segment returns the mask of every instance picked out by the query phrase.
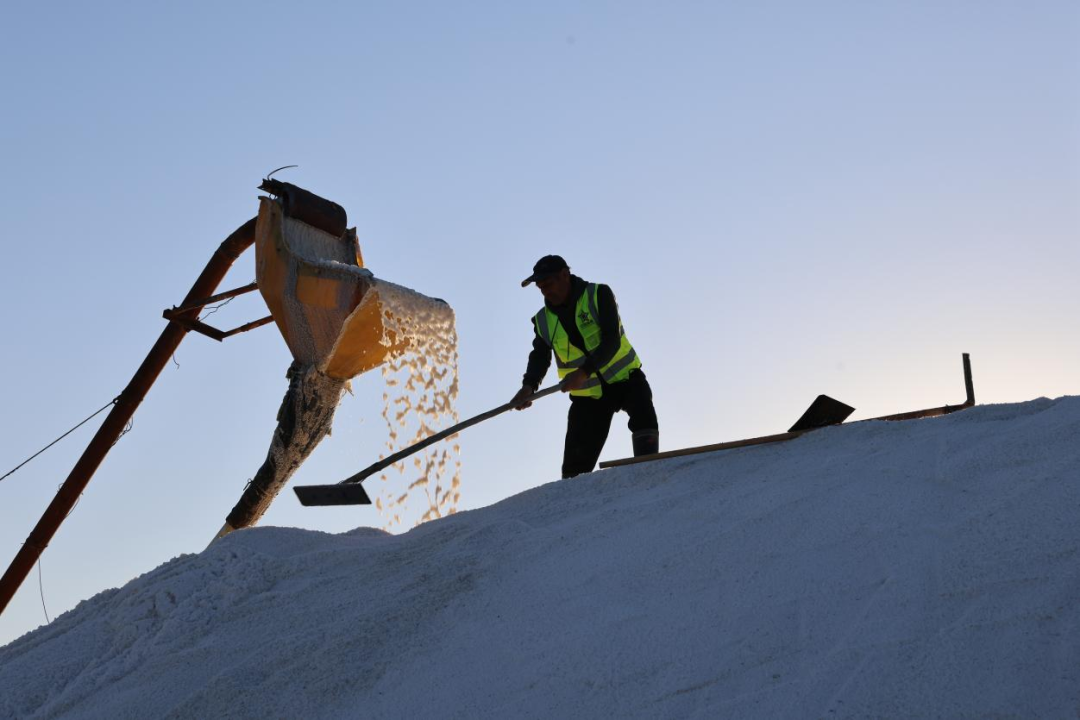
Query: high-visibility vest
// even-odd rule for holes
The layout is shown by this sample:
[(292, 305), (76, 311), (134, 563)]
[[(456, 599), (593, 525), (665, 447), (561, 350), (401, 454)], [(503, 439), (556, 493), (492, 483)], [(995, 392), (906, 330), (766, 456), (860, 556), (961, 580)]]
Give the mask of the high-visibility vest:
[[(535, 327), (539, 335), (554, 352), (560, 381), (586, 362), (586, 352), (593, 352), (601, 344), (601, 331), (597, 306), (598, 285), (590, 283), (578, 299), (575, 310), (575, 323), (586, 346), (583, 350), (571, 344), (569, 336), (556, 315), (545, 305), (534, 318)], [(632, 370), (639, 368), (642, 364), (627, 337), (619, 318), (620, 347), (611, 360), (590, 377), (582, 389), (571, 391), (571, 395), (598, 398), (602, 396), (602, 386), (598, 375), (603, 377), (604, 383), (613, 383), (626, 380)]]

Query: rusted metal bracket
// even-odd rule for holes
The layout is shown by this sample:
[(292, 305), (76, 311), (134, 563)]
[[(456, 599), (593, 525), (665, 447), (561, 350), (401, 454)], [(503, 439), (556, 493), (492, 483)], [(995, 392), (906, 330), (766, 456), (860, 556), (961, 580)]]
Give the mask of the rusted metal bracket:
[[(749, 446), (787, 441), (817, 429), (813, 428), (805, 430), (709, 445), (670, 451), (630, 458), (626, 458), (598, 463), (601, 469), (669, 458)], [(864, 422), (875, 420), (884, 421), (897, 421), (940, 416), (975, 406), (975, 400), (969, 353), (962, 354), (966, 397), (965, 403), (884, 416), (857, 421)]]
[(163, 316), (186, 329), (197, 332), (220, 342), (231, 336), (254, 329), (273, 322), (273, 316), (268, 316), (227, 331), (220, 330), (195, 319), (179, 317), (170, 317), (170, 311), (166, 310)]
[(201, 310), (204, 306), (213, 304), (219, 301), (235, 297), (252, 292), (258, 289), (257, 283), (253, 282), (247, 285), (201, 299), (164, 311), (163, 315), (168, 319), (174, 319), (170, 316), (179, 315), (194, 310), (196, 311)]
[(257, 283), (253, 282), (245, 286), (187, 303), (179, 307), (175, 307), (163, 311), (163, 317), (171, 322), (175, 323), (188, 330), (197, 332), (220, 342), (231, 336), (263, 326), (273, 321), (273, 316), (268, 316), (227, 331), (220, 330), (202, 322), (195, 317), (205, 306), (251, 292), (257, 289)]

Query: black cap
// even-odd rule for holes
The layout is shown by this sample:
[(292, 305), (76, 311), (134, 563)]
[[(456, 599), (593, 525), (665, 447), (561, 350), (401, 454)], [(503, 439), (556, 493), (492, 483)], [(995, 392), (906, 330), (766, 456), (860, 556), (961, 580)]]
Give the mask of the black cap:
[(525, 287), (532, 282), (542, 280), (564, 269), (568, 269), (568, 265), (562, 257), (555, 255), (548, 255), (543, 257), (534, 265), (532, 274), (521, 282), (521, 286)]

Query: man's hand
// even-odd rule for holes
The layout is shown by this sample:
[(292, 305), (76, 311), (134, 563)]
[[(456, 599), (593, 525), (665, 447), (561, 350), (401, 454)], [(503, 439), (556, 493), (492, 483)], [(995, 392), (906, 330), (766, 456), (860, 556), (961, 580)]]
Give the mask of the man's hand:
[(562, 392), (567, 392), (575, 390), (581, 390), (589, 379), (589, 374), (580, 368), (572, 372), (562, 381), (561, 386)]
[(533, 388), (527, 385), (523, 385), (519, 391), (514, 396), (510, 402), (514, 409), (519, 411), (527, 408), (532, 405), (532, 401), (527, 401), (535, 392)]

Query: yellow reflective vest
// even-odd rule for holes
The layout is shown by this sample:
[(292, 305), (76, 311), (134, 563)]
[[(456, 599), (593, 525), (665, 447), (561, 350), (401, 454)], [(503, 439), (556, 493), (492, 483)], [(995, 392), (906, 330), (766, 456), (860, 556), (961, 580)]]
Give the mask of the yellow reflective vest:
[[(560, 381), (585, 363), (587, 353), (594, 351), (601, 343), (601, 331), (597, 306), (597, 284), (591, 282), (578, 299), (574, 315), (576, 325), (586, 346), (583, 350), (571, 344), (569, 336), (556, 314), (545, 305), (534, 318), (537, 333), (554, 352)], [(608, 384), (626, 380), (632, 370), (641, 367), (641, 362), (625, 334), (620, 317), (619, 321), (620, 347), (610, 361), (600, 369), (598, 374), (593, 374), (582, 389), (571, 391), (571, 395), (600, 398), (603, 391), (599, 376)]]

